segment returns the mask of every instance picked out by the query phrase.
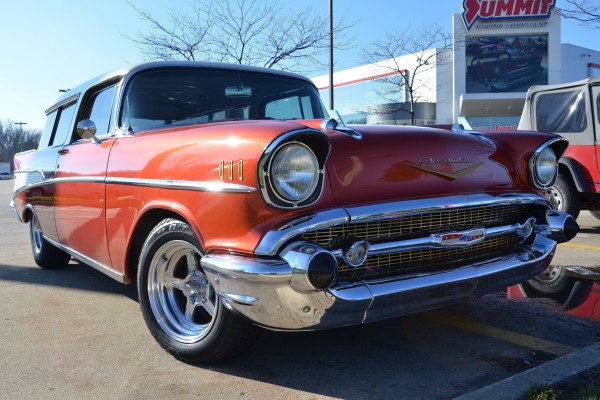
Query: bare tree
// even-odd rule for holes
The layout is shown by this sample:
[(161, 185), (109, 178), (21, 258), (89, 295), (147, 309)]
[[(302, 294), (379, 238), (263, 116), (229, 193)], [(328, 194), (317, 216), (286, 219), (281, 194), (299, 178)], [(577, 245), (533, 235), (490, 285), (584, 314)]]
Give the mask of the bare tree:
[[(431, 83), (425, 78), (427, 72), (435, 70), (438, 65), (447, 62), (453, 46), (452, 34), (435, 25), (412, 31), (408, 30), (396, 33), (387, 33), (385, 39), (374, 42), (363, 51), (363, 58), (366, 63), (373, 64), (382, 72), (382, 76), (378, 81), (382, 84), (379, 93), (395, 106), (384, 111), (385, 114), (401, 111), (409, 113), (411, 124), (415, 124), (415, 110), (424, 90), (435, 89), (430, 87)], [(374, 113), (381, 113), (381, 111), (369, 110)]]
[(600, 29), (600, 6), (596, 1), (580, 0), (564, 0), (569, 6), (557, 9), (564, 18), (577, 20), (583, 25), (589, 26), (596, 29)]
[(209, 45), (211, 22), (211, 13), (210, 6), (202, 11), (195, 1), (190, 15), (174, 10), (168, 10), (170, 21), (168, 25), (144, 11), (137, 8), (133, 4), (129, 3), (151, 27), (151, 32), (147, 34), (139, 34), (137, 38), (126, 37), (137, 43), (139, 48), (146, 57), (152, 59), (173, 60), (177, 59), (192, 60), (200, 59), (209, 57), (208, 49)]
[(31, 129), (23, 129), (20, 127), (16, 127), (13, 121), (9, 120), (5, 121), (0, 121), (0, 162), (11, 162), (14, 155), (19, 152), (37, 148), (41, 134), (41, 130)]
[[(243, 64), (306, 72), (321, 69), (324, 65), (320, 58), (328, 49), (328, 37), (329, 31), (327, 18), (319, 16), (307, 9), (298, 13), (292, 14), (279, 3), (269, 0), (223, 0), (205, 5), (198, 2), (191, 3), (192, 13), (188, 13), (172, 10), (168, 14), (169, 22), (164, 22), (144, 11), (132, 6), (150, 26), (150, 33), (139, 33), (137, 38), (131, 38), (148, 58), (171, 60), (176, 59), (214, 61)], [(344, 32), (351, 26), (341, 23), (334, 27), (334, 33), (337, 39), (336, 49), (344, 49), (349, 47), (349, 42), (344, 39)]]

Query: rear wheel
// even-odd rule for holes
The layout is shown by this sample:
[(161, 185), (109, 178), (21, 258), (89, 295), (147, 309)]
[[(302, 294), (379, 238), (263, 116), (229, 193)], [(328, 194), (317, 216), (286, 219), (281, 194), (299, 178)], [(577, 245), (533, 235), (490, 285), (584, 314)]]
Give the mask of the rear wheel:
[(545, 270), (532, 279), (528, 281), (532, 287), (543, 294), (562, 302), (566, 299), (571, 292), (576, 281), (574, 278), (566, 275), (564, 269), (559, 265), (551, 265)]
[(176, 358), (190, 362), (216, 362), (240, 352), (255, 336), (257, 328), (246, 320), (235, 315), (225, 307), (201, 267), (200, 261), (203, 255), (200, 249), (200, 244), (189, 224), (173, 219), (165, 219), (154, 228), (143, 246), (138, 273), (138, 286), (140, 306), (148, 328), (159, 344)]
[(600, 210), (590, 210), (591, 214), (596, 218), (600, 220)]
[(554, 186), (546, 189), (546, 197), (553, 201), (557, 210), (570, 214), (576, 220), (580, 212), (581, 200), (577, 189), (569, 177), (563, 175), (559, 175)]
[(38, 266), (44, 269), (56, 269), (64, 267), (69, 263), (71, 256), (49, 243), (44, 237), (38, 220), (34, 213), (31, 217), (29, 224), (30, 228), (30, 238), (33, 256), (34, 260)]

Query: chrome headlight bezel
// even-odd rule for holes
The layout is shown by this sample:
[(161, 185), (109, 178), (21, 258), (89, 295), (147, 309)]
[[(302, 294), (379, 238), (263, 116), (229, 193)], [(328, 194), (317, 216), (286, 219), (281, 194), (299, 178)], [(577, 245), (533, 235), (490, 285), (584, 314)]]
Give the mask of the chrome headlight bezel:
[(301, 203), (310, 197), (316, 188), (318, 184), (320, 170), (318, 165), (318, 161), (315, 155), (309, 147), (302, 143), (293, 141), (286, 143), (277, 149), (272, 158), (269, 167), (269, 171), (274, 192), (281, 200), (294, 203)]
[[(261, 192), (266, 202), (273, 207), (284, 209), (305, 207), (314, 203), (320, 198), (323, 187), (325, 162), (330, 150), (330, 142), (326, 135), (319, 131), (309, 129), (289, 132), (280, 136), (271, 143), (263, 153), (259, 161), (257, 175)], [(278, 163), (285, 162), (286, 152), (295, 151), (309, 158), (312, 165), (308, 169), (313, 174), (306, 189), (295, 195), (293, 193), (294, 182), (293, 177), (300, 179), (302, 174), (295, 170), (291, 171), (292, 179), (285, 184), (277, 179)]]
[[(529, 173), (530, 183), (535, 187), (539, 189), (545, 189), (554, 185), (558, 175), (558, 160), (566, 148), (565, 144), (559, 142), (566, 142), (561, 138), (547, 142), (536, 150), (531, 156), (529, 160)], [(555, 145), (561, 144), (560, 145), (565, 148), (555, 149)], [(556, 153), (558, 149), (559, 154)]]

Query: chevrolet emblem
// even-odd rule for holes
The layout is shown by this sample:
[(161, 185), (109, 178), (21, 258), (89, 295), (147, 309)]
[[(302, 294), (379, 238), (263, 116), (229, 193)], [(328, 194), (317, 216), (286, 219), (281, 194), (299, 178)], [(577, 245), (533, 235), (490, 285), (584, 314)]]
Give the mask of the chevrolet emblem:
[(422, 166), (409, 163), (402, 163), (402, 165), (417, 169), (448, 180), (455, 180), (462, 177), (478, 168), (485, 163), (481, 162), (476, 164), (475, 164), (459, 170), (451, 173), (436, 170)]

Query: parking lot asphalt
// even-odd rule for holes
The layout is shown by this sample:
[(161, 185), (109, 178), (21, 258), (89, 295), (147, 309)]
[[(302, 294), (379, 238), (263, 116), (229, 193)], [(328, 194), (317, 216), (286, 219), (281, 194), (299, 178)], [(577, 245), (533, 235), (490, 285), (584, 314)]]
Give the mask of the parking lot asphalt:
[[(0, 183), (0, 225), (0, 354), (3, 366), (0, 370), (0, 398), (13, 399), (190, 399), (272, 398), (285, 399), (332, 399), (423, 398), (427, 399), (472, 398), (511, 398), (511, 393), (530, 384), (562, 379), (599, 361), (600, 321), (567, 314), (551, 302), (543, 299), (508, 299), (504, 293), (491, 294), (473, 302), (369, 325), (319, 332), (291, 333), (265, 332), (245, 354), (229, 362), (212, 366), (190, 365), (174, 360), (154, 342), (141, 317), (135, 287), (122, 285), (86, 266), (72, 261), (64, 270), (48, 271), (39, 269), (32, 261), (27, 225), (18, 223), (8, 208), (12, 181)], [(562, 264), (594, 266), (600, 253), (600, 222), (585, 212), (579, 220), (583, 233), (569, 244), (588, 247), (559, 246), (556, 260)]]

